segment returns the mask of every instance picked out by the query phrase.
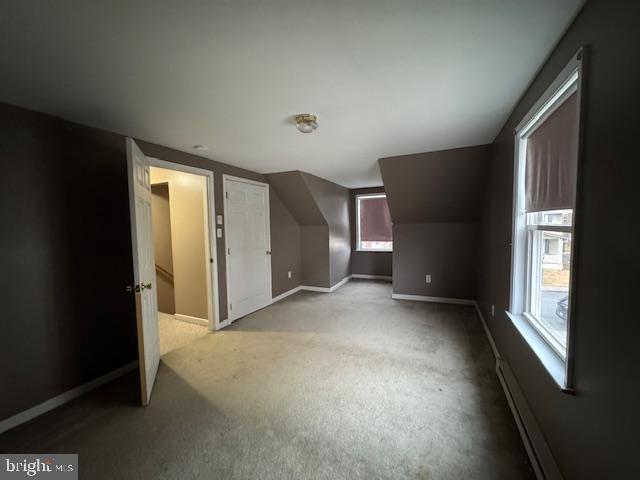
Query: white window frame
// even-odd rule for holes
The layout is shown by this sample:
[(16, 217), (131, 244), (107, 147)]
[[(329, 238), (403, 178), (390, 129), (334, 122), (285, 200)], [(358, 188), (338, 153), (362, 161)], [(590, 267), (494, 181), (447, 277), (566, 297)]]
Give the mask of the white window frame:
[(544, 323), (537, 318), (532, 310), (532, 305), (540, 305), (539, 300), (533, 295), (539, 293), (538, 289), (533, 288), (533, 285), (540, 285), (541, 266), (544, 255), (544, 249), (542, 244), (544, 231), (551, 231), (569, 233), (573, 234), (573, 227), (560, 225), (546, 224), (539, 224), (531, 225), (527, 224), (525, 212), (526, 244), (526, 259), (525, 280), (526, 284), (525, 301), (523, 308), (522, 314), (538, 331), (542, 337), (562, 360), (566, 362), (566, 346), (563, 346), (554, 336)]
[[(386, 249), (377, 249), (361, 248), (360, 227), (360, 200), (363, 198), (386, 198), (386, 193), (372, 193), (368, 194), (362, 194), (356, 195), (355, 201), (356, 203), (356, 251), (363, 252), (393, 252), (393, 247)], [(392, 246), (393, 244), (393, 238), (392, 240)]]
[[(526, 144), (528, 136), (550, 116), (572, 94), (577, 93), (578, 120), (581, 118), (580, 109), (583, 75), (583, 49), (580, 49), (545, 92), (524, 117), (515, 131), (514, 186), (512, 249), (512, 263), (509, 317), (555, 381), (562, 390), (569, 393), (573, 392), (572, 366), (573, 340), (573, 326), (575, 319), (575, 309), (573, 303), (575, 288), (574, 272), (576, 244), (575, 231), (577, 198), (575, 199), (571, 226), (553, 225), (527, 225), (527, 214), (525, 210), (525, 176)], [(566, 348), (559, 343), (542, 323), (530, 314), (532, 283), (539, 280), (539, 263), (532, 266), (533, 251), (543, 252), (539, 242), (542, 235), (535, 235), (535, 231), (571, 232), (572, 242), (569, 291)], [(579, 164), (580, 154), (580, 142), (578, 142), (578, 167), (577, 178), (580, 178)]]

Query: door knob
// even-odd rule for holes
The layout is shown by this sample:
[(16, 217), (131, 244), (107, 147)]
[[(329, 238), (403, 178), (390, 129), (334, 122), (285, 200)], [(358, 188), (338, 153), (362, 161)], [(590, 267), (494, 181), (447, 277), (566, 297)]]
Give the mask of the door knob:
[(152, 287), (152, 283), (150, 282), (146, 284), (142, 283), (141, 284), (140, 290), (142, 291), (146, 289), (151, 289)]
[(266, 253), (267, 255), (271, 255), (271, 251), (269, 250), (267, 250)]

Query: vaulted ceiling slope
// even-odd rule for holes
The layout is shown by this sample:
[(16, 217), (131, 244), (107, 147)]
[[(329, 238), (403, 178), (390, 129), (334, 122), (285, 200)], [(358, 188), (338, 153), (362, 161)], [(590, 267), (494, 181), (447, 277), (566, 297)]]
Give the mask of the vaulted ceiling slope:
[[(135, 0), (124, 2), (57, 0), (3, 0), (0, 17), (0, 100), (188, 152), (196, 144), (208, 145), (207, 157), (260, 173), (303, 170), (350, 188), (380, 185), (377, 158), (491, 142), (530, 80), (585, 0), (396, 0), (295, 0), (179, 1)], [(319, 115), (319, 129), (311, 135), (300, 134), (291, 123), (292, 116), (306, 111)]]
[(473, 222), (479, 220), (482, 213), (484, 194), (487, 190), (488, 166), (491, 145), (477, 146), (380, 159), (379, 163), (393, 224), (410, 224), (456, 222)]
[(265, 175), (270, 185), (276, 191), (296, 220), (301, 226), (348, 224), (348, 214), (349, 190), (339, 185), (322, 178), (300, 171), (292, 171)]
[(314, 197), (304, 179), (304, 173), (299, 171), (292, 171), (266, 175), (270, 185), (277, 193), (296, 220), (301, 226), (327, 225), (327, 221), (321, 211), (317, 201)]

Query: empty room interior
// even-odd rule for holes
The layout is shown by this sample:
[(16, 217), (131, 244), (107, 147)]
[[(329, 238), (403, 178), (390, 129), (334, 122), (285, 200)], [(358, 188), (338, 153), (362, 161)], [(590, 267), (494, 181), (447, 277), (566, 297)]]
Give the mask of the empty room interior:
[(510, 479), (565, 480), (639, 478), (640, 322), (632, 300), (640, 287), (638, 157), (632, 146), (640, 131), (640, 2), (620, 0), (342, 1), (70, 1), (3, 0), (0, 9), (0, 221), (1, 297), (6, 316), (0, 328), (0, 478), (97, 479)]

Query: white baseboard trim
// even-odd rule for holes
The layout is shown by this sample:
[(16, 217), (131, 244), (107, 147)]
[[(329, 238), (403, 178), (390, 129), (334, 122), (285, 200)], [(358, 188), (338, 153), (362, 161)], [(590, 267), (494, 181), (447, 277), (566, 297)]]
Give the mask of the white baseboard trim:
[(484, 330), (496, 360), (500, 360), (501, 357), (493, 338), (487, 325), (484, 317), (477, 301), (474, 301), (474, 306), (483, 326)]
[(296, 293), (301, 290), (301, 286), (298, 286), (277, 296), (272, 298), (272, 304), (284, 299), (285, 298)]
[(179, 320), (190, 323), (203, 326), (209, 326), (209, 321), (206, 319), (201, 318), (192, 316), (185, 315), (176, 313), (176, 314), (172, 315), (178, 320)]
[(231, 324), (231, 320), (228, 318), (220, 322), (218, 327), (217, 330), (220, 330), (230, 325)]
[(392, 276), (380, 275), (358, 274), (352, 274), (351, 276), (352, 278), (361, 279), (368, 279), (381, 280), (392, 281)]
[(317, 292), (325, 293), (329, 293), (333, 292), (351, 280), (352, 276), (353, 275), (349, 275), (333, 286), (329, 288), (330, 287), (324, 287), (310, 286), (302, 285), (298, 288), (301, 290)]
[(58, 407), (84, 394), (116, 379), (117, 378), (138, 368), (138, 362), (137, 360), (94, 379), (84, 384), (67, 391), (26, 410), (0, 421), (0, 434), (15, 427)]
[(349, 275), (345, 277), (339, 282), (330, 288), (329, 291), (332, 292), (336, 290), (350, 281), (352, 277), (352, 275)]
[(299, 288), (304, 291), (308, 291), (326, 293), (330, 293), (330, 288), (325, 287), (309, 286), (301, 285)]
[(476, 302), (474, 300), (466, 299), (453, 298), (430, 296), (400, 294), (392, 293), (392, 299), (428, 302), (441, 303), (452, 304), (469, 305), (473, 306)]

